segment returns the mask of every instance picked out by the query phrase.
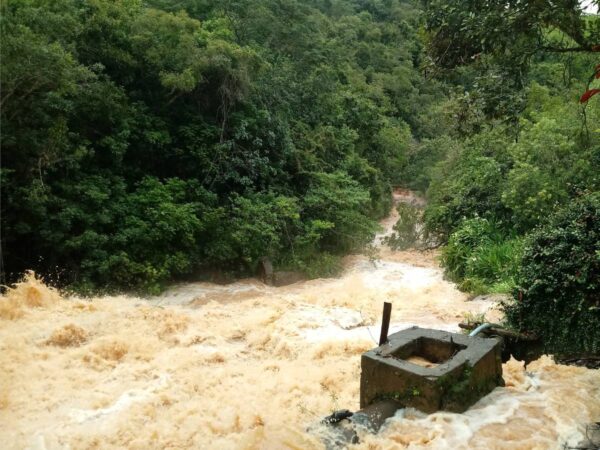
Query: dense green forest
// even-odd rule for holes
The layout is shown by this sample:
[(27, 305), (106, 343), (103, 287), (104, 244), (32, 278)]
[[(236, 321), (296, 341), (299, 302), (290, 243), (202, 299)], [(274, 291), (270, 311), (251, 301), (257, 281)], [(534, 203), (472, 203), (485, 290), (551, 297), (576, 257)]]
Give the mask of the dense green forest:
[(428, 107), (442, 91), (419, 75), (421, 48), (417, 35), (420, 14), (411, 2), (368, 3), (352, 2), (241, 1), (232, 3), (193, 1), (38, 1), (6, 2), (3, 15), (2, 194), (3, 254), (6, 273), (16, 274), (29, 267), (44, 273), (55, 271), (66, 281), (82, 288), (104, 286), (157, 288), (166, 280), (207, 268), (234, 272), (251, 272), (260, 256), (270, 256), (279, 265), (296, 267), (316, 274), (334, 272), (339, 254), (362, 248), (373, 237), (377, 220), (390, 210), (390, 183), (396, 183), (412, 140), (434, 136), (437, 127)]
[(335, 275), (342, 255), (365, 248), (375, 235), (378, 220), (391, 210), (391, 186), (406, 187), (426, 193), (425, 230), (441, 246), (446, 275), (468, 291), (513, 293), (515, 300), (505, 306), (511, 325), (541, 334), (551, 348), (600, 352), (600, 94), (600, 16), (585, 14), (577, 1), (563, 0), (555, 2), (414, 0), (122, 0), (6, 0), (2, 2), (1, 126), (2, 274), (6, 283), (30, 268), (83, 292), (98, 289), (140, 289), (157, 292), (170, 280), (218, 272), (234, 275), (253, 273), (260, 258), (268, 255), (278, 267), (300, 270), (311, 276)]
[(417, 148), (415, 173), (425, 178), (414, 187), (427, 188), (428, 204), (425, 215), (426, 230), (443, 243), (442, 260), (447, 275), (464, 290), (476, 293), (495, 292), (512, 294), (513, 300), (503, 305), (509, 325), (541, 336), (549, 351), (600, 352), (600, 137), (600, 98), (593, 98), (600, 90), (600, 16), (582, 14), (579, 2), (449, 2), (435, 0), (426, 11), (426, 22), (429, 33), (428, 55), (446, 83), (457, 89), (447, 100), (446, 108), (455, 111), (448, 127), (429, 144), (431, 148), (444, 149), (440, 160), (432, 164), (426, 147)]

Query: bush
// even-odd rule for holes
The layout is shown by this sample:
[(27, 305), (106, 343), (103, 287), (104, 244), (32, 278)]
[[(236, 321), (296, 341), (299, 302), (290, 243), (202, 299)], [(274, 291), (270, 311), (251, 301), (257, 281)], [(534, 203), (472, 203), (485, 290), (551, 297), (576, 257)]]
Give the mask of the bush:
[(452, 234), (447, 245), (442, 251), (442, 263), (445, 268), (445, 272), (449, 279), (453, 281), (460, 281), (466, 276), (468, 260), (471, 255), (476, 249), (485, 244), (490, 245), (496, 240), (494, 236), (497, 232), (491, 222), (486, 219), (477, 217), (473, 219), (465, 220), (457, 231)]
[(506, 187), (502, 195), (502, 203), (512, 211), (512, 220), (516, 228), (522, 231), (530, 230), (536, 225), (544, 222), (548, 215), (557, 205), (565, 201), (566, 195), (564, 188), (565, 183), (559, 183), (549, 174), (542, 171), (538, 167), (525, 163), (519, 163), (508, 173)]
[(518, 287), (514, 292), (515, 301), (504, 306), (508, 322), (518, 329), (535, 333), (543, 339), (548, 352), (600, 352), (600, 193), (586, 194), (552, 217), (548, 224), (535, 231), (526, 241), (522, 263), (518, 276)]
[(320, 226), (318, 243), (321, 250), (332, 252), (351, 252), (361, 249), (372, 240), (379, 225), (369, 217), (370, 193), (344, 172), (338, 171), (333, 173), (316, 173), (312, 175), (311, 185), (303, 200), (303, 219), (309, 226), (317, 222), (328, 226)]
[(343, 271), (342, 257), (325, 252), (311, 254), (310, 256), (306, 255), (299, 256), (288, 264), (289, 268), (303, 272), (308, 278), (320, 278), (337, 276)]
[(207, 224), (205, 220), (215, 198), (195, 183), (174, 178), (162, 182), (152, 177), (147, 177), (139, 183), (134, 192), (119, 198), (116, 204), (112, 205), (115, 223), (114, 231), (88, 229), (80, 235), (71, 237), (64, 242), (68, 251), (81, 253), (80, 276), (75, 286), (84, 291), (96, 286), (127, 288), (139, 288), (151, 292), (158, 292), (162, 284), (169, 279), (190, 273), (198, 263), (200, 236)]
[(506, 174), (511, 163), (507, 151), (510, 142), (502, 131), (493, 131), (479, 134), (466, 142), (464, 148), (452, 148), (454, 153), (449, 154), (446, 160), (437, 166), (433, 172), (431, 184), (427, 192), (428, 204), (424, 216), (426, 228), (431, 234), (437, 234), (445, 241), (464, 219), (469, 219), (477, 216), (492, 219), (498, 222), (504, 220), (508, 215), (507, 208), (501, 203), (501, 191), (505, 182)]
[(485, 218), (475, 218), (464, 221), (460, 227), (451, 235), (447, 246), (442, 251), (442, 263), (445, 268), (445, 274), (449, 279), (458, 283), (461, 290), (468, 291), (478, 294), (490, 292), (509, 292), (514, 284), (522, 248), (522, 239), (507, 237), (495, 224)]
[[(296, 199), (268, 193), (250, 195), (246, 197), (236, 196), (232, 201), (232, 209), (227, 231), (223, 235), (222, 240), (231, 251), (220, 263), (225, 265), (228, 261), (239, 262), (252, 271), (260, 258), (264, 256), (276, 256), (288, 243), (283, 240), (294, 231), (300, 218), (298, 205)], [(217, 240), (216, 245), (223, 245)]]

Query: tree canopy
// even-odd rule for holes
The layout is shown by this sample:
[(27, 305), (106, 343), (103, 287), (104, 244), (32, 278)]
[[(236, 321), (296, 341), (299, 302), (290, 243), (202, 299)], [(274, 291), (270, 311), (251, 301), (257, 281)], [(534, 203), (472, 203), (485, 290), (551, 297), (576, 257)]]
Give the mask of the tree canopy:
[[(426, 11), (426, 27), (429, 33), (429, 51), (436, 65), (443, 68), (449, 68), (469, 63), (485, 55), (492, 55), (501, 59), (510, 60), (515, 68), (520, 69), (527, 64), (530, 58), (539, 52), (600, 52), (600, 25), (597, 20), (591, 20), (582, 8), (581, 2), (574, 0), (560, 0), (556, 1), (488, 0), (465, 1), (455, 0), (424, 0)], [(600, 2), (595, 0), (592, 3), (599, 7)]]
[(166, 280), (212, 269), (235, 273), (251, 272), (260, 256), (270, 256), (283, 266), (308, 268), (308, 261), (329, 261), (370, 241), (377, 222), (390, 208), (390, 184), (398, 182), (408, 148), (415, 139), (436, 133), (425, 114), (439, 83), (426, 83), (420, 75), (419, 8), (408, 0), (379, 1), (302, 2), (290, 0), (193, 1), (142, 1), (7, 0), (2, 9), (2, 237), (3, 271), (10, 279), (26, 269), (34, 269), (81, 288), (106, 287), (158, 289)]

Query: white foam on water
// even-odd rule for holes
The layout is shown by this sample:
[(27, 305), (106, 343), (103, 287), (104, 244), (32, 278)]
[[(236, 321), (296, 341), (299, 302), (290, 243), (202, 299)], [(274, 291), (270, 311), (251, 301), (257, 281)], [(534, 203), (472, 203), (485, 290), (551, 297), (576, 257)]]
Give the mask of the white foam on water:
[[(138, 449), (171, 448), (249, 449), (323, 449), (319, 436), (306, 429), (336, 408), (359, 409), (360, 354), (374, 347), (379, 335), (382, 305), (385, 300), (393, 304), (390, 333), (416, 325), (454, 331), (466, 314), (487, 314), (491, 321), (499, 320), (492, 301), (471, 301), (451, 283), (445, 281), (432, 253), (386, 251), (376, 264), (361, 256), (349, 258), (346, 272), (339, 278), (307, 281), (280, 288), (268, 287), (253, 279), (226, 285), (195, 283), (178, 285), (158, 298), (100, 297), (89, 300), (62, 297), (32, 278), (6, 294), (0, 319), (0, 441), (5, 449)], [(428, 416), (413, 410), (400, 410), (377, 435), (364, 435), (355, 449), (560, 449), (565, 442), (574, 446), (583, 436), (585, 423), (600, 421), (600, 371), (556, 365), (548, 356), (525, 367), (515, 360), (503, 365), (506, 387), (496, 389), (463, 415), (441, 412)], [(65, 337), (60, 347), (48, 338), (56, 334)]]

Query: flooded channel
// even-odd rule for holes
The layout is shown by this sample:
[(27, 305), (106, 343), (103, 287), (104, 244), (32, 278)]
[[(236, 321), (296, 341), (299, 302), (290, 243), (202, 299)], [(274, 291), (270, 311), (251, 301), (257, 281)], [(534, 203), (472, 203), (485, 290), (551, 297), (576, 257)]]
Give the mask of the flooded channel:
[[(251, 278), (225, 286), (207, 283), (189, 283), (175, 286), (159, 297), (146, 299), (123, 296), (82, 299), (62, 296), (31, 276), (6, 294), (0, 302), (0, 440), (2, 448), (59, 449), (190, 449), (322, 449), (319, 436), (305, 430), (335, 409), (359, 407), (360, 354), (376, 345), (383, 301), (393, 303), (391, 332), (415, 325), (457, 331), (457, 324), (467, 315), (485, 314), (492, 321), (500, 318), (495, 304), (485, 300), (472, 301), (444, 279), (433, 252), (396, 252), (382, 248), (379, 261), (358, 255), (346, 258), (346, 270), (340, 278), (311, 280), (276, 289)], [(427, 416), (411, 409), (399, 411), (377, 435), (364, 435), (355, 449), (556, 449), (575, 445), (583, 438), (586, 423), (600, 420), (600, 371), (554, 364), (546, 355), (526, 367), (514, 359), (504, 365), (505, 387), (496, 389), (464, 414), (438, 413)], [(388, 234), (394, 221), (393, 216), (382, 224)]]

